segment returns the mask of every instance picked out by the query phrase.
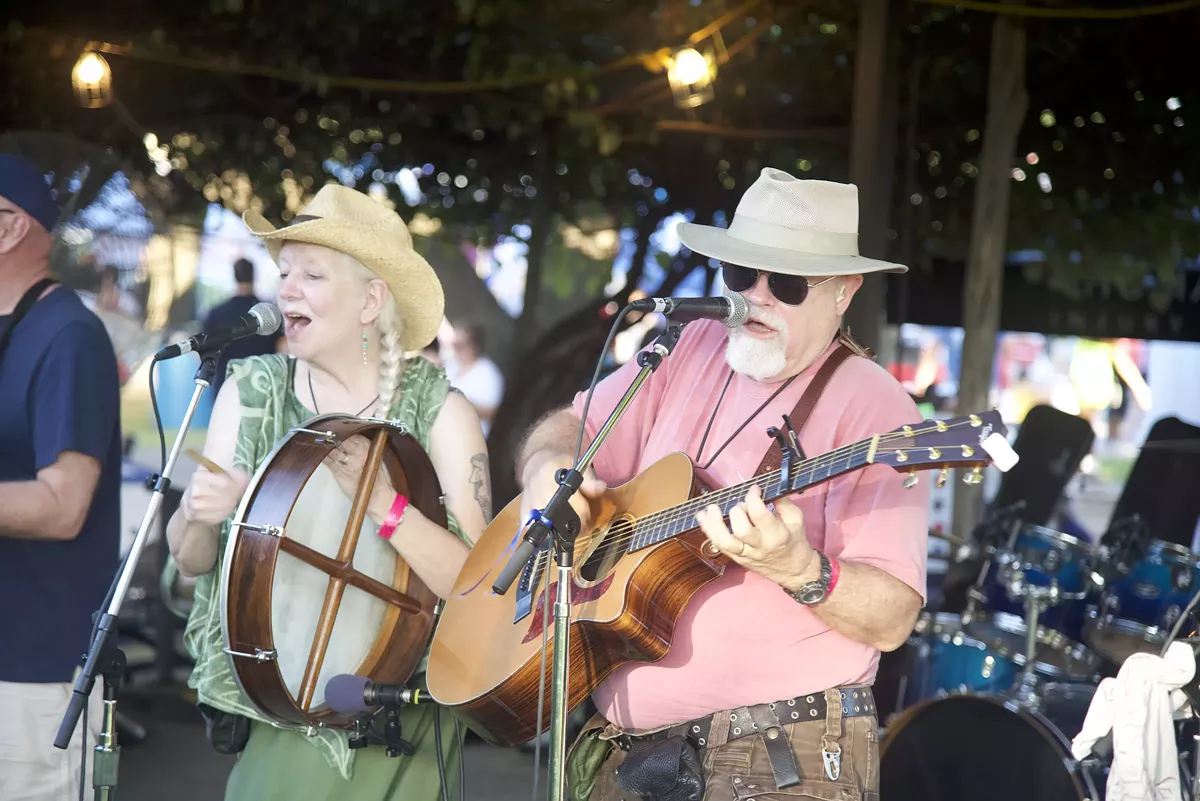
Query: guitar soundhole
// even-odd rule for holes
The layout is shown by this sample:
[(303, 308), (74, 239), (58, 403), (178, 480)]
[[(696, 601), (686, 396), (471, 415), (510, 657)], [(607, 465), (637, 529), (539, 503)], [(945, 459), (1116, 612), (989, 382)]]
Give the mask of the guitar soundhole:
[(629, 549), (633, 532), (633, 525), (631, 520), (619, 518), (612, 522), (600, 541), (579, 569), (579, 580), (590, 583), (605, 578), (612, 570), (615, 565)]

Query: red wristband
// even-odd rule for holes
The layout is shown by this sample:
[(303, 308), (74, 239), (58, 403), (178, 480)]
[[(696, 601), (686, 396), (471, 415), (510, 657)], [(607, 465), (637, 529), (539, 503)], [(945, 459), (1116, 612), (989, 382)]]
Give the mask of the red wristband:
[(831, 568), (829, 585), (826, 594), (826, 599), (831, 595), (837, 584), (840, 573), (840, 566), (838, 560), (832, 557), (828, 557), (830, 562), (830, 568)]
[(384, 521), (383, 525), (379, 528), (378, 535), (385, 540), (390, 540), (400, 522), (402, 521), (409, 501), (403, 494), (397, 493), (394, 501)]

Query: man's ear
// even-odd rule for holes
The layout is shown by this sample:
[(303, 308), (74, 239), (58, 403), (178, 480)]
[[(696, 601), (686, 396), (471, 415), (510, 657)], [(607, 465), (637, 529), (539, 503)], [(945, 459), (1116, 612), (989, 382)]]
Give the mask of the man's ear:
[(836, 299), (837, 314), (841, 315), (845, 314), (856, 293), (863, 284), (863, 275), (852, 275), (841, 278)]
[(31, 229), (35, 223), (28, 215), (19, 212), (15, 214), (0, 215), (0, 253), (10, 253), (31, 233)]

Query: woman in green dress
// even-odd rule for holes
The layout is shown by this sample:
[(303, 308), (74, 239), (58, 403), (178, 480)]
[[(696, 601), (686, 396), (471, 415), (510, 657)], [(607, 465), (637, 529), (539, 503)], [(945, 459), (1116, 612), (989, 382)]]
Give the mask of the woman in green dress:
[[(486, 449), (478, 416), (463, 395), (452, 391), (443, 371), (421, 357), (405, 358), (433, 340), (443, 316), (444, 295), (435, 273), (413, 248), (409, 232), (397, 214), (353, 189), (333, 185), (323, 188), (290, 226), (276, 229), (252, 211), (245, 216), (248, 227), (264, 240), (281, 271), (278, 304), (283, 313), (288, 353), (232, 361), (214, 405), (203, 452), (224, 474), (198, 468), (167, 528), (169, 548), (182, 574), (197, 577), (194, 603), (184, 640), (197, 665), (189, 682), (206, 707), (250, 719), (250, 734), (227, 783), (225, 801), (303, 799), (310, 801), (420, 801), (458, 797), (461, 739), (449, 716), (431, 705), (406, 706), (400, 714), (404, 738), (416, 748), (412, 756), (387, 757), (381, 746), (350, 750), (346, 733), (321, 728), (313, 736), (273, 726), (237, 688), (222, 649), (220, 578), (231, 520), (253, 474), (283, 435), (317, 414), (339, 413), (399, 420), (428, 452), (445, 496), (449, 527), (438, 526), (413, 506), (404, 507), (384, 469), (377, 476), (356, 558), (358, 568), (364, 544), (391, 559), (401, 557), (437, 596), (446, 598), (471, 546), (492, 516)], [(349, 503), (365, 461), (368, 442), (355, 436), (333, 451), (318, 471), (327, 483), (314, 509)], [(297, 607), (314, 602), (306, 595), (294, 599)], [(276, 623), (292, 623), (291, 608)]]

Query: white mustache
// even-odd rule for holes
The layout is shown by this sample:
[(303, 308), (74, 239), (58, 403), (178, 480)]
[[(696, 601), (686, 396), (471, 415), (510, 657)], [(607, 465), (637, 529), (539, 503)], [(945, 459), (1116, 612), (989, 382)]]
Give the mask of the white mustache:
[(782, 333), (786, 333), (786, 322), (781, 318), (766, 309), (755, 304), (751, 303), (749, 317), (759, 321)]

